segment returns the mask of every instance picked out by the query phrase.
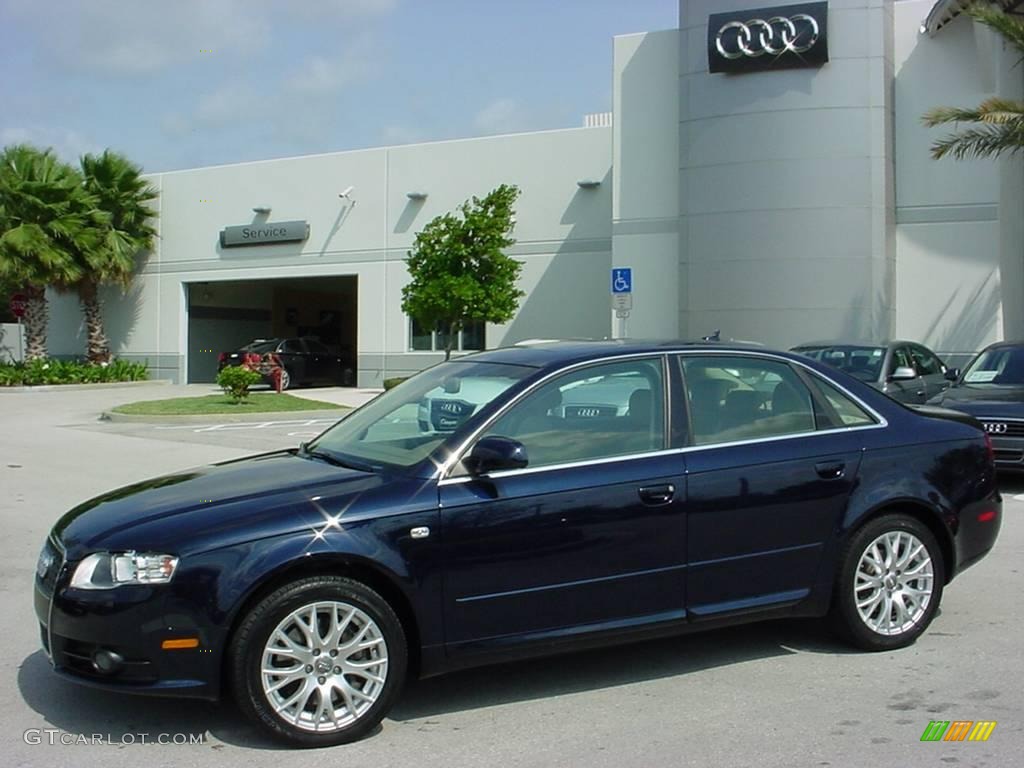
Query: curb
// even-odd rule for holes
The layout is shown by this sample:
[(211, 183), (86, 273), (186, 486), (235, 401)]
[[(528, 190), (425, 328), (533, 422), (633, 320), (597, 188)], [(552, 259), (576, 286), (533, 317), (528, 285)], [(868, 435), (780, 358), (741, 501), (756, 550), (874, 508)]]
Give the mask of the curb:
[(322, 420), (336, 421), (349, 413), (354, 409), (322, 409), (307, 411), (292, 411), (238, 414), (164, 415), (132, 414), (123, 414), (110, 411), (100, 413), (99, 421), (117, 423), (184, 424), (250, 423)]
[(97, 383), (24, 386), (0, 387), (0, 393), (8, 392), (21, 393), (58, 391), (79, 391), (103, 389), (129, 388), (159, 385), (171, 385), (170, 380), (157, 379), (153, 380)]

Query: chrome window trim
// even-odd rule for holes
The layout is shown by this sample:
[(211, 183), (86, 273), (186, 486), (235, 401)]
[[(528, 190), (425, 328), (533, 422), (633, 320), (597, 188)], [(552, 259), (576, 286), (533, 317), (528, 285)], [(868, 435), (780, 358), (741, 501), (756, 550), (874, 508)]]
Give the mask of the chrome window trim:
[(973, 417), (980, 421), (990, 421), (1002, 423), (1024, 423), (1024, 418), (991, 416), (983, 416), (979, 415)]
[(465, 439), (440, 466), (438, 475), (438, 487), (466, 483), (480, 478), (468, 475), (449, 476), (476, 439), (509, 410), (533, 391), (559, 375), (592, 365), (623, 360), (646, 358), (661, 358), (665, 380), (662, 385), (666, 415), (670, 406), (668, 377), (669, 356), (696, 355), (746, 357), (762, 358), (785, 364), (796, 365), (806, 370), (809, 375), (823, 379), (850, 399), (876, 420), (875, 424), (836, 428), (722, 443), (713, 443), (572, 462), (491, 473), (479, 477), (493, 479), (549, 471), (555, 471), (610, 463), (714, 449), (867, 430), (887, 428), (887, 419), (845, 387), (801, 361), (754, 350), (684, 349), (635, 353), (604, 357), (573, 364), (552, 372), (523, 391)]
[(819, 430), (762, 438), (689, 446), (652, 452), (622, 455), (584, 461), (572, 462), (496, 472), (475, 477), (467, 475), (444, 478), (438, 481), (439, 487), (461, 484), (480, 479), (495, 479), (551, 471), (571, 469), (617, 462), (684, 454), (699, 451), (703, 451), (796, 439), (884, 428), (888, 424), (873, 424), (867, 425), (836, 428), (825, 430)]

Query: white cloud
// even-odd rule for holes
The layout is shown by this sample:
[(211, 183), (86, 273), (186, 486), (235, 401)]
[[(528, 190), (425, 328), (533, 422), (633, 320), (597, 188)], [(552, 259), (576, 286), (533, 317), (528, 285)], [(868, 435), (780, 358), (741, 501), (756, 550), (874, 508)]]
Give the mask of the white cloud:
[(473, 119), (473, 124), (476, 130), (484, 134), (506, 133), (529, 129), (530, 119), (527, 112), (517, 100), (509, 98), (499, 98), (489, 103), (476, 113)]
[(213, 50), (210, 56), (248, 55), (265, 47), (271, 38), (271, 20), (267, 13), (254, 13), (251, 4), (238, 0), (174, 0), (170, 2), (124, 2), (120, 0), (96, 0), (61, 4), (59, 21), (54, 23), (53, 15), (40, 13), (36, 0), (10, 0), (10, 11), (45, 41), (44, 60), (75, 70), (113, 75), (132, 76), (156, 73), (199, 56), (201, 50)]
[(406, 125), (394, 124), (389, 124), (384, 127), (380, 134), (380, 141), (382, 145), (387, 146), (416, 143), (423, 141), (423, 137), (422, 133)]
[(67, 162), (77, 165), (80, 155), (88, 153), (97, 153), (103, 150), (102, 146), (72, 129), (56, 126), (31, 126), (27, 127), (11, 127), (0, 129), (0, 146), (22, 143), (27, 143), (41, 148), (52, 147), (57, 156)]

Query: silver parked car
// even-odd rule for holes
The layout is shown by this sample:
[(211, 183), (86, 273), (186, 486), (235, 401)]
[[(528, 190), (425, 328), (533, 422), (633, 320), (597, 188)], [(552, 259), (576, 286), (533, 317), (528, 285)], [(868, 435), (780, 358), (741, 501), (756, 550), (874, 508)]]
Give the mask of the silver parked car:
[(919, 343), (898, 340), (879, 343), (851, 341), (829, 341), (800, 344), (790, 350), (831, 365), (904, 403), (923, 403), (945, 391), (959, 372), (948, 368), (936, 354)]

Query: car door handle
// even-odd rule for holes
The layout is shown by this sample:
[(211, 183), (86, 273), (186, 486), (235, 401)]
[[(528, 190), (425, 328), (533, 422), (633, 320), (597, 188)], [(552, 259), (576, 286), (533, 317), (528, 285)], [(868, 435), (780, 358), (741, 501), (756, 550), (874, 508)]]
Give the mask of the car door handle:
[(838, 479), (843, 476), (845, 468), (845, 463), (840, 461), (826, 461), (815, 464), (815, 470), (820, 477), (827, 480)]
[(644, 487), (638, 488), (638, 493), (642, 502), (647, 505), (654, 506), (666, 504), (672, 501), (675, 491), (674, 485), (668, 484), (655, 486)]

